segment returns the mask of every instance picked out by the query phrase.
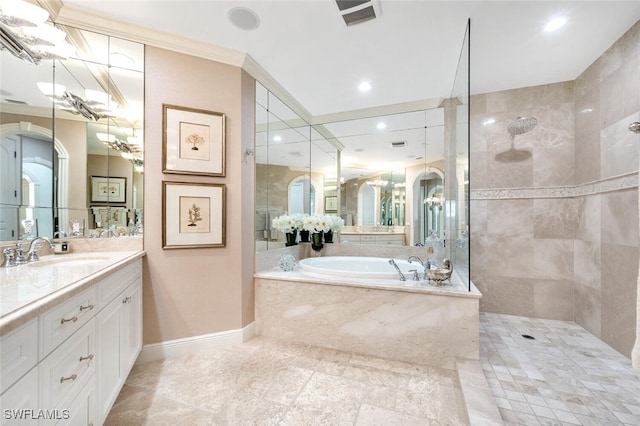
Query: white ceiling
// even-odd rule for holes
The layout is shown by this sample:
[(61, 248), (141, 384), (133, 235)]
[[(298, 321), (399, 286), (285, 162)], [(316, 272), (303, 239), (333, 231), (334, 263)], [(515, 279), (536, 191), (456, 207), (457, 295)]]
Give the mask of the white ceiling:
[[(313, 116), (450, 96), (464, 35), (467, 18), (471, 19), (471, 86), (473, 94), (575, 79), (583, 71), (640, 18), (640, 1), (476, 1), (376, 0), (379, 13), (377, 19), (349, 27), (345, 26), (334, 0), (234, 0), (62, 0), (65, 5), (96, 12), (104, 16), (248, 53), (260, 65)], [(232, 26), (227, 16), (230, 9), (240, 6), (250, 8), (259, 16), (260, 26), (251, 32)], [(544, 33), (541, 28), (553, 16), (564, 16), (569, 20), (564, 27), (553, 33)], [(369, 80), (374, 88), (367, 94), (358, 93), (357, 85), (362, 80)]]
[[(444, 142), (442, 112), (399, 115), (337, 123), (342, 119), (366, 116), (367, 108), (379, 112), (411, 111), (408, 103), (437, 106), (440, 100), (451, 96), (468, 20), (471, 20), (471, 93), (481, 93), (572, 80), (576, 78), (640, 18), (640, 1), (476, 1), (372, 0), (379, 16), (374, 20), (346, 27), (334, 0), (62, 0), (64, 7), (88, 11), (113, 19), (246, 53), (260, 65), (302, 109), (298, 111), (314, 124), (325, 123), (325, 128), (342, 143), (342, 176), (346, 179), (374, 174), (385, 167), (389, 170), (442, 159)], [(269, 163), (304, 168), (329, 168), (335, 157), (321, 140), (317, 143), (322, 155), (314, 155), (304, 148), (297, 131), (279, 133), (280, 141), (267, 140), (264, 134), (256, 137), (256, 161), (260, 163), (269, 143)], [(259, 27), (251, 32), (237, 28), (228, 19), (229, 10), (244, 6), (255, 12), (261, 21)], [(552, 17), (564, 16), (568, 23), (556, 32), (546, 33), (541, 29)], [(362, 95), (357, 89), (362, 79), (372, 83), (371, 91)], [(390, 148), (390, 142), (405, 141), (405, 148)], [(374, 127), (381, 120), (389, 126), (381, 132)]]

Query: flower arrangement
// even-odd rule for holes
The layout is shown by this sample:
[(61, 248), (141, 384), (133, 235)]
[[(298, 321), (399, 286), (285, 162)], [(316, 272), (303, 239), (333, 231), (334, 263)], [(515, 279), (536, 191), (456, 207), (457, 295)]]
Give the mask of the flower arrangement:
[(338, 216), (334, 215), (324, 215), (320, 214), (314, 215), (296, 214), (294, 215), (282, 215), (277, 217), (272, 220), (272, 227), (282, 232), (289, 233), (299, 230), (305, 230), (313, 233), (320, 232), (339, 231), (344, 225), (344, 220)]
[(272, 227), (281, 232), (290, 233), (295, 231), (299, 229), (299, 225), (301, 221), (294, 216), (282, 215), (277, 217), (272, 220)]

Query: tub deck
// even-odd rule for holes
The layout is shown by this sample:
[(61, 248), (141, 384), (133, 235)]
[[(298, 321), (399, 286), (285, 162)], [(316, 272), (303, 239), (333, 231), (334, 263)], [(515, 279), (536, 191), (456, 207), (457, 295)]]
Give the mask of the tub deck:
[(297, 267), (292, 271), (271, 270), (255, 274), (256, 298), (256, 324), (257, 334), (278, 339), (402, 361), (412, 362), (454, 369), (456, 358), (479, 359), (479, 301), (482, 294), (472, 285), (472, 292), (455, 277), (452, 284), (434, 286), (422, 280), (418, 282), (383, 279), (379, 280), (333, 277), (299, 271)]

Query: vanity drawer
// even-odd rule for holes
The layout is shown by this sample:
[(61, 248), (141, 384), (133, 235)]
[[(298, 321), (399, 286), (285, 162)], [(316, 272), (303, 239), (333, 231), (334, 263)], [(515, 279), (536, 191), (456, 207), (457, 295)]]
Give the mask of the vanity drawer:
[(376, 238), (376, 236), (374, 235), (361, 235), (360, 240), (361, 238), (361, 243), (365, 244), (366, 243), (371, 243), (375, 242)]
[(141, 278), (142, 269), (140, 261), (135, 261), (101, 281), (98, 287), (98, 303), (101, 308), (107, 306), (111, 300), (112, 300), (129, 286)]
[(59, 407), (59, 403), (66, 399), (73, 399), (89, 380), (91, 380), (95, 372), (95, 320), (92, 319), (70, 338), (61, 345), (39, 364), (40, 394), (40, 402), (42, 407), (53, 408), (69, 408), (67, 407)]
[(0, 394), (4, 393), (8, 388), (33, 367), (36, 365), (38, 359), (37, 345), (38, 319), (34, 318), (17, 329), (5, 335), (0, 338), (0, 378)]
[(95, 286), (92, 287), (74, 296), (70, 299), (54, 308), (46, 312), (40, 316), (40, 322), (39, 333), (40, 337), (39, 358), (41, 360), (57, 347), (96, 314), (96, 293)]

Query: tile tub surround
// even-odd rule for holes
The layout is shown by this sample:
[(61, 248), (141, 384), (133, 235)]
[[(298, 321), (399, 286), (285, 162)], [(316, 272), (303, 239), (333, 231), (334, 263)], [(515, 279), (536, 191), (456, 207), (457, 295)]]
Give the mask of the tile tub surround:
[[(290, 272), (274, 271), (255, 274), (256, 296), (256, 330), (258, 335), (293, 342), (329, 348), (371, 356), (454, 369), (456, 358), (478, 359), (478, 307), (481, 294), (476, 290), (470, 292), (452, 286), (434, 287), (424, 283), (414, 284), (409, 280), (405, 289), (392, 289), (383, 284), (376, 286), (363, 286), (366, 280), (332, 279), (294, 271)], [(389, 281), (389, 285), (397, 285), (401, 281), (391, 280), (379, 280)]]
[[(10, 332), (45, 311), (79, 293), (93, 284), (117, 271), (123, 266), (143, 256), (144, 251), (105, 251), (42, 256), (40, 265), (31, 265), (27, 264), (9, 268), (0, 268), (0, 335)], [(71, 266), (64, 266), (64, 263), (53, 263), (48, 265), (45, 263), (52, 260), (64, 262), (87, 257), (99, 258), (100, 260), (82, 264), (75, 263)]]

